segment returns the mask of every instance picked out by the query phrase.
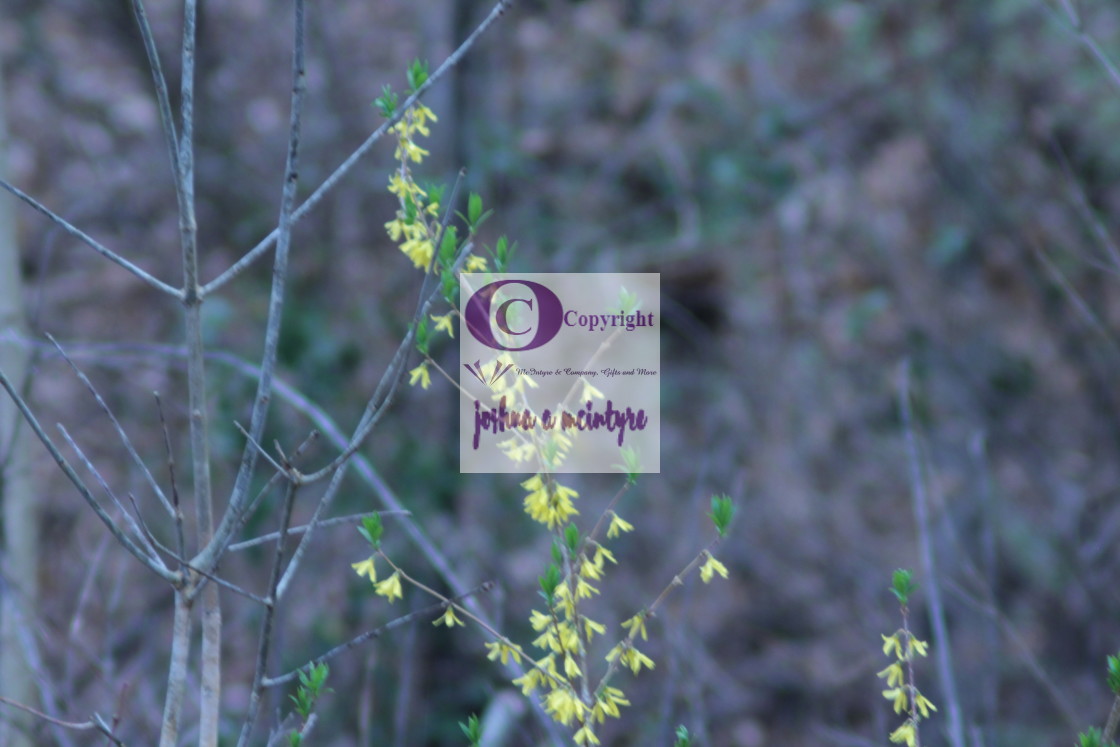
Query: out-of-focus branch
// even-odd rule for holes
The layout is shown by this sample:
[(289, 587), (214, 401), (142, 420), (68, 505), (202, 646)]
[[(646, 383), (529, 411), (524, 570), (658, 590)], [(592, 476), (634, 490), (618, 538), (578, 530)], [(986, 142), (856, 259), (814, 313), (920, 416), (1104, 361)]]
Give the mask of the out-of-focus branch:
[[(346, 515), (321, 521), (317, 524), (317, 528), (326, 528), (334, 526), (355, 524), (375, 512), (381, 516), (412, 516), (410, 511), (395, 511), (389, 510)], [(228, 552), (235, 552), (263, 544), (280, 538), (280, 532), (272, 532), (249, 540), (231, 544), (228, 548)], [(304, 533), (309, 529), (309, 525), (302, 525), (288, 528), (286, 535), (290, 536)]]
[[(432, 615), (445, 609), (448, 603), (440, 601), (409, 613), (378, 627), (361, 634), (348, 641), (333, 648), (299, 668), (273, 678), (264, 678), (262, 683), (264, 687), (276, 687), (295, 680), (300, 672), (307, 668), (327, 661), (389, 631), (402, 626), (420, 618)], [(480, 593), (490, 591), (494, 586), (494, 582), (487, 582), (451, 599), (452, 602), (462, 602)]]
[(123, 742), (114, 734), (112, 730), (99, 715), (95, 714), (88, 720), (84, 722), (73, 722), (61, 720), (23, 704), (0, 696), (0, 703), (25, 712), (54, 725), (77, 731), (88, 731), (93, 730), (102, 734), (115, 745), (123, 746)]
[[(0, 397), (0, 509), (2, 513), (2, 532), (0, 546), (4, 576), (0, 585), (0, 672), (0, 694), (22, 703), (34, 704), (36, 689), (28, 653), (19, 643), (19, 620), (34, 616), (39, 594), (39, 529), (37, 496), (32, 481), (29, 436), (19, 412), (6, 398)], [(9, 337), (25, 332), (19, 246), (17, 242), (13, 200), (0, 196), (0, 369), (7, 369), (22, 387), (30, 384), (31, 352)], [(32, 747), (22, 732), (30, 717), (21, 712), (0, 728), (0, 741), (15, 747)], [(3, 73), (0, 69), (0, 177), (6, 176), (8, 144), (5, 111), (6, 102)]]
[[(475, 44), (480, 36), (512, 5), (513, 0), (500, 0), (488, 15), (470, 35), (430, 76), (419, 88), (401, 104), (395, 115), (382, 124), (349, 156), (335, 170), (292, 214), (292, 222), (297, 222), (320, 202), (325, 195), (338, 183), (389, 129), (400, 120), (411, 106), (421, 99), (425, 92), (449, 72)], [(204, 287), (201, 292), (204, 297), (215, 292), (242, 273), (276, 244), (279, 237), (279, 229), (275, 229), (236, 263)]]
[(158, 558), (154, 559), (141, 549), (105, 511), (66, 459), (47, 435), (26, 403), (2, 370), (0, 370), (0, 385), (14, 402), (26, 421), (62, 471), (117, 540), (146, 567), (176, 587), (181, 584), (182, 578), (162, 564)]
[(950, 657), (951, 650), (940, 590), (940, 581), (937, 572), (930, 534), (928, 500), (917, 440), (914, 428), (910, 388), (909, 361), (903, 361), (900, 372), (899, 400), (909, 464), (913, 502), (923, 569), (928, 580), (928, 595), (930, 602), (930, 618), (936, 641), (935, 651), (938, 668), (947, 705), (948, 734), (952, 747), (966, 747), (960, 704)]

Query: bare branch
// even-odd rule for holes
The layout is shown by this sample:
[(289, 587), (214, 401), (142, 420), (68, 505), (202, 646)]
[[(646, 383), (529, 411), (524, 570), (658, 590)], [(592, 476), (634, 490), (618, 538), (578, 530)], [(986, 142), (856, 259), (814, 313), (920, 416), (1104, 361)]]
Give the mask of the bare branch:
[[(177, 191), (185, 314), (193, 487), (197, 524), (198, 546), (205, 547), (210, 543), (214, 526), (204, 349), (198, 275), (199, 264), (194, 186), (194, 80), (196, 57), (197, 0), (184, 0), (181, 78), (181, 120), (178, 156), (179, 170), (179, 187)], [(222, 619), (218, 585), (207, 584), (201, 591), (201, 622), (199, 747), (217, 747), (220, 719)], [(187, 673), (184, 667), (177, 675), (185, 678)]]
[[(421, 617), (432, 615), (445, 609), (448, 602), (440, 601), (395, 619), (383, 625), (361, 634), (352, 639), (329, 650), (325, 653), (301, 667), (274, 678), (265, 678), (262, 683), (264, 687), (273, 687), (283, 685), (296, 679), (301, 671), (307, 668), (327, 661), (389, 631), (409, 623)], [(476, 595), (492, 590), (496, 584), (492, 581), (488, 581), (451, 599), (450, 602), (463, 602)]]
[(180, 168), (177, 147), (177, 136), (167, 84), (162, 69), (153, 35), (142, 0), (132, 0), (131, 4), (139, 29), (153, 78), (159, 110), (176, 189), (180, 187)]
[(184, 296), (181, 291), (165, 283), (100, 243), (27, 194), (4, 179), (0, 177), (0, 187), (2, 187), (47, 217), (66, 231), (106, 258), (118, 265), (152, 287), (174, 298), (180, 299)]
[(235, 421), (234, 425), (246, 438), (249, 446), (257, 451), (274, 468), (275, 472), (285, 477), (289, 476), (288, 471), (272, 458), (257, 441), (239, 422)]
[(113, 744), (123, 746), (123, 742), (119, 739), (97, 714), (94, 714), (90, 720), (83, 722), (75, 722), (60, 720), (28, 706), (0, 696), (0, 703), (31, 714), (40, 719), (57, 726), (76, 731), (84, 731), (95, 730), (107, 737)]
[[(230, 536), (231, 537), (243, 528), (248, 518), (262, 499), (281, 479), (288, 478), (295, 472), (294, 468), (281, 472), (275, 472), (238, 517)], [(301, 444), (297, 448), (288, 464), (293, 463), (301, 457), (309, 445), (317, 440), (319, 436), (318, 431), (311, 431)]]
[(188, 671), (188, 662), (191, 644), (192, 621), (191, 612), (191, 602), (181, 588), (175, 591), (175, 604), (171, 651), (168, 669), (168, 684), (161, 727), (161, 733), (159, 747), (178, 747), (180, 721)]
[(40, 441), (47, 449), (58, 466), (118, 541), (144, 565), (165, 580), (174, 585), (179, 585), (182, 581), (180, 576), (164, 566), (160, 560), (152, 558), (133, 542), (123, 530), (104, 510), (91, 492), (45, 432), (26, 403), (16, 391), (9, 379), (0, 370), (0, 384), (12, 399)]
[[(344, 466), (372, 431), (389, 407), (404, 376), (407, 358), (411, 351), (419, 320), (427, 315), (438, 291), (438, 286), (426, 296), (422, 295), (408, 330), (373, 394), (367, 403), (365, 411), (348, 443), (339, 455), (326, 466), (315, 472), (301, 477), (301, 482), (305, 484), (320, 480)], [(462, 249), (450, 271), (456, 273), (469, 255), (471, 246), (468, 242)], [(450, 205), (448, 211), (453, 209)]]
[[(451, 70), (474, 45), (478, 39), (503, 13), (512, 4), (512, 0), (501, 0), (490, 13), (468, 37), (413, 94), (402, 103), (395, 115), (380, 126), (349, 156), (335, 170), (292, 214), (292, 223), (297, 222), (321, 201), (389, 129), (400, 120), (411, 106), (421, 99), (427, 90)], [(276, 244), (279, 237), (279, 229), (275, 229), (236, 263), (204, 287), (201, 292), (204, 297), (215, 292), (242, 273)]]
[[(375, 513), (384, 516), (411, 516), (411, 511), (394, 511), (390, 510), (355, 514), (324, 520), (318, 523), (317, 527), (324, 528), (346, 524), (354, 524), (362, 519)], [(263, 544), (280, 538), (279, 532), (272, 532), (252, 539), (232, 544), (228, 548), (228, 552), (235, 552)], [(301, 525), (288, 529), (289, 536), (305, 533), (310, 525)]]
[(320, 499), (301, 539), (288, 566), (279, 582), (273, 596), (277, 600), (283, 597), (291, 581), (298, 569), (301, 561), (312, 536), (319, 523), (319, 518), (322, 514), (327, 509), (340, 488), (345, 474), (345, 469), (339, 469), (334, 475)]
[(171, 444), (169, 432), (162, 408), (162, 403), (158, 392), (153, 392), (164, 437), (165, 450), (167, 455), (169, 477), (172, 494), (171, 498), (176, 535), (176, 544), (178, 557), (182, 558), (186, 556), (183, 519), (175, 471), (174, 453)]
[[(278, 602), (277, 589), (283, 563), (285, 541), (288, 532), (295, 498), (298, 488), (297, 484), (289, 483), (286, 490), (278, 543), (277, 541), (270, 577), (267, 605), (258, 644), (258, 653), (250, 695), (249, 709), (243, 725), (238, 743), (239, 747), (247, 745), (253, 731), (259, 711), (264, 679), (270, 650), (274, 619)], [(297, 0), (297, 26), (302, 22), (302, 0)]]
[(145, 555), (146, 560), (165, 568), (154, 547), (149, 543), (148, 537), (145, 532), (140, 529), (132, 515), (126, 510), (99, 471), (74, 440), (63, 425), (56, 424), (65, 441), (74, 451), (86, 469), (94, 478), (109, 497), (120, 512), (132, 533), (142, 542), (148, 551)]
[(214, 567), (230, 540), (235, 519), (243, 512), (256, 463), (258, 452), (253, 442), (259, 442), (265, 426), (270, 404), (284, 302), (293, 220), (292, 216), (298, 183), (298, 172), (303, 100), (306, 87), (306, 77), (304, 57), (305, 11), (304, 0), (296, 0), (292, 66), (292, 90), (287, 160), (280, 207), (277, 251), (275, 256), (260, 375), (251, 413), (248, 438), (225, 515), (213, 540), (205, 543), (194, 563), (200, 566)]
[[(268, 600), (216, 575), (190, 565), (185, 559), (179, 557), (168, 551), (169, 555), (181, 563), (183, 567), (198, 574), (211, 581), (235, 593), (259, 604), (267, 606)], [(195, 587), (196, 595), (198, 587)]]
[(928, 501), (916, 434), (914, 429), (910, 390), (909, 361), (903, 361), (900, 372), (899, 402), (910, 469), (911, 488), (921, 556), (923, 568), (928, 580), (928, 594), (930, 602), (930, 620), (937, 642), (937, 664), (947, 704), (948, 727), (951, 744), (955, 747), (963, 747), (965, 743), (964, 732), (959, 700), (950, 657), (950, 643), (940, 591), (940, 587), (930, 535)]
[(86, 375), (74, 362), (53, 336), (46, 334), (46, 336), (55, 347), (58, 352), (69, 365), (79, 379), (85, 386), (114, 427), (119, 438), (135, 464), (145, 477), (149, 485), (170, 516), (174, 516), (174, 510), (145, 463), (140, 457), (124, 429), (114, 414)]

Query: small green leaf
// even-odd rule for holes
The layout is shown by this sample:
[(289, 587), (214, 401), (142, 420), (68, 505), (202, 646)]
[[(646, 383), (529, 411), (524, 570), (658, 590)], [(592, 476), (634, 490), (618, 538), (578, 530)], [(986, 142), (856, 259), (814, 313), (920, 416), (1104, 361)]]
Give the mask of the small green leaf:
[(890, 589), (891, 593), (899, 600), (900, 604), (904, 605), (908, 604), (909, 596), (916, 590), (917, 586), (912, 579), (912, 572), (906, 569), (895, 569), (892, 575), (892, 583)]
[(410, 93), (414, 93), (428, 80), (429, 74), (429, 69), (427, 61), (423, 61), (416, 59), (410, 65), (407, 72), (407, 77)]
[(713, 495), (711, 499), (711, 512), (709, 516), (712, 520), (715, 527), (721, 538), (725, 538), (735, 512), (735, 508), (730, 497), (726, 495)]
[(623, 472), (626, 476), (628, 485), (632, 486), (636, 484), (637, 480), (637, 475), (641, 472), (640, 459), (637, 449), (627, 446), (621, 448), (622, 459), (623, 463), (611, 465), (615, 468)]
[[(375, 550), (379, 549), (383, 528), (380, 514), (374, 513), (363, 518), (362, 523), (358, 530)], [(304, 675), (301, 673), (301, 681)]]
[(479, 747), (482, 734), (481, 729), (481, 725), (477, 716), (472, 714), (466, 723), (459, 721), (459, 725), (465, 737), (468, 739), (469, 747)]
[(627, 314), (635, 312), (640, 306), (639, 299), (636, 292), (628, 291), (624, 286), (621, 287), (618, 302), (618, 307), (621, 314)]
[(553, 562), (558, 565), (563, 563), (563, 553), (560, 544), (554, 539), (551, 546), (551, 555)]
[(458, 246), (457, 229), (453, 226), (448, 226), (446, 229), (442, 238), (439, 250), (439, 262), (442, 267), (451, 267), (454, 262)]
[(428, 196), (428, 204), (441, 205), (445, 194), (447, 185), (445, 184), (433, 184), (425, 184), (423, 187)]
[(569, 551), (574, 554), (578, 549), (580, 541), (580, 533), (578, 528), (573, 524), (569, 524), (564, 531), (564, 541)]
[(1104, 747), (1103, 740), (1103, 736), (1099, 728), (1095, 727), (1091, 727), (1087, 732), (1083, 732), (1078, 735), (1079, 741), (1077, 747)]
[(1120, 656), (1110, 656), (1107, 657), (1108, 671), (1107, 682), (1114, 695), (1120, 696)]
[[(322, 693), (324, 685), (329, 674), (329, 667), (325, 662), (321, 662), (311, 667), (309, 677), (313, 694), (317, 696)], [(380, 517), (375, 514), (378, 518), (378, 523), (380, 523)]]
[(495, 260), (495, 268), (497, 272), (505, 272), (508, 267), (511, 256), (516, 247), (516, 242), (511, 246), (507, 238), (503, 236), (498, 239), (493, 253)]
[(550, 606), (554, 603), (556, 590), (562, 581), (562, 575), (560, 569), (557, 564), (554, 563), (549, 565), (544, 575), (539, 577), (539, 582), (542, 593)]
[(452, 308), (458, 307), (459, 284), (453, 272), (448, 268), (444, 268), (441, 272), (441, 291), (444, 298)]
[(692, 741), (688, 730), (684, 725), (679, 725), (675, 733), (675, 740), (674, 747), (691, 747)]
[(473, 228), (482, 216), (483, 209), (483, 205), (481, 196), (471, 191), (468, 202), (468, 214), (467, 216), (469, 225)]
[(393, 117), (396, 111), (399, 102), (399, 98), (389, 85), (383, 86), (382, 95), (376, 99), (374, 103), (377, 107), (384, 118), (388, 119)]
[(288, 739), (290, 747), (299, 747), (302, 743), (302, 738), (300, 733), (298, 730), (294, 730), (289, 734)]
[(430, 332), (428, 318), (425, 316), (419, 320), (416, 331), (416, 348), (423, 356), (427, 357), (430, 353), (429, 349), (430, 343)]

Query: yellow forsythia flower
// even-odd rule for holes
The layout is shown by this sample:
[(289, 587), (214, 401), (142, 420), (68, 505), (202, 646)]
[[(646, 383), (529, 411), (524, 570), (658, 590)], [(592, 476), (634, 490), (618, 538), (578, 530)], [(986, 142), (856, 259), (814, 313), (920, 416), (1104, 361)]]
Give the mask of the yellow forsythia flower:
[(485, 646), (488, 650), (487, 658), (492, 661), (499, 659), (504, 666), (511, 657), (518, 665), (521, 661), (521, 656), (519, 650), (508, 644), (500, 641), (496, 642), (486, 643)]
[(616, 513), (611, 510), (611, 519), (607, 534), (607, 538), (614, 538), (619, 536), (620, 532), (629, 532), (634, 529), (633, 525), (625, 521)]
[(599, 745), (601, 741), (597, 738), (589, 724), (585, 724), (574, 734), (573, 739), (577, 745)]
[(376, 584), (375, 585), (375, 593), (382, 596), (386, 597), (391, 604), (395, 598), (403, 598), (403, 593), (399, 571), (393, 573), (390, 577)]
[(647, 632), (645, 623), (646, 617), (645, 612), (636, 615), (621, 624), (628, 632), (629, 637), (634, 638), (639, 634), (643, 640), (648, 640)]
[(414, 386), (419, 382), (422, 388), (426, 390), (430, 387), (431, 379), (426, 361), (410, 371), (410, 386)]
[(909, 747), (916, 747), (917, 734), (914, 724), (908, 720), (894, 731), (890, 734), (889, 738), (892, 743), (904, 743)]
[(457, 616), (453, 607), (448, 605), (442, 615), (437, 620), (433, 621), (433, 625), (444, 625), (450, 629), (456, 625), (463, 626), (465, 625)]
[(701, 578), (704, 583), (709, 583), (713, 577), (714, 573), (717, 573), (725, 579), (728, 578), (728, 570), (721, 562), (717, 560), (709, 553), (705, 551), (707, 559), (702, 566), (700, 570), (700, 574)]
[(452, 323), (452, 312), (447, 312), (449, 313), (439, 316), (435, 315), (431, 315), (431, 319), (436, 322), (434, 331), (438, 331), (442, 329), (446, 331), (450, 337), (454, 338), (454, 331)]
[(368, 577), (372, 584), (377, 582), (376, 569), (374, 562), (374, 557), (371, 556), (365, 560), (352, 564), (352, 567), (359, 576), (364, 576)]
[(897, 687), (882, 692), (883, 698), (893, 701), (892, 705), (896, 714), (901, 714), (908, 708), (908, 699), (907, 688), (901, 687)]

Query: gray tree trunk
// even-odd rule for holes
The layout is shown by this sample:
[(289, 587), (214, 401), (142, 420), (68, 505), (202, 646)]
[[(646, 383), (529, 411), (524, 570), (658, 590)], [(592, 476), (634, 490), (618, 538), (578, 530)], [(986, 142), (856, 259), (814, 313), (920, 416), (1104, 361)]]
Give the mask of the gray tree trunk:
[[(38, 591), (37, 564), (39, 529), (33, 495), (28, 444), (29, 431), (10, 397), (0, 397), (0, 500), (3, 528), (0, 550), (0, 696), (30, 706), (36, 706), (37, 687), (25, 653), (31, 637)], [(29, 350), (23, 341), (26, 336), (22, 302), (20, 263), (14, 219), (13, 198), (4, 193), (0, 198), (0, 367), (13, 382), (26, 382), (28, 373)], [(33, 741), (29, 736), (33, 721), (28, 713), (5, 707), (0, 714), (0, 743), (12, 747), (32, 747)], [(4, 104), (3, 72), (0, 68), (0, 174), (6, 174), (7, 134)]]

